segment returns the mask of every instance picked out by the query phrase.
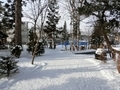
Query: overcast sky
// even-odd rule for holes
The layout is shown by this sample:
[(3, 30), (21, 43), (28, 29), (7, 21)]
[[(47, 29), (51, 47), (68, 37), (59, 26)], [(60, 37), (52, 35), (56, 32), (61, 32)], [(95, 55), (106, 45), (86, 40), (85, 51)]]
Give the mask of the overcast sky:
[[(70, 19), (68, 11), (66, 10), (64, 5), (63, 4), (64, 0), (60, 0), (59, 5), (59, 13), (61, 17), (57, 26), (59, 27), (63, 27), (64, 23), (65, 20), (67, 23), (67, 28), (69, 32), (70, 30)], [(80, 27), (81, 31), (89, 31), (91, 29), (87, 23), (87, 25), (84, 23), (83, 22), (87, 22), (89, 20), (87, 19), (85, 20), (81, 23)], [(22, 21), (28, 21), (30, 20), (26, 18), (22, 18)], [(2, 0), (1, 1), (5, 2), (8, 0)], [(28, 25), (31, 26), (31, 25), (32, 24)]]

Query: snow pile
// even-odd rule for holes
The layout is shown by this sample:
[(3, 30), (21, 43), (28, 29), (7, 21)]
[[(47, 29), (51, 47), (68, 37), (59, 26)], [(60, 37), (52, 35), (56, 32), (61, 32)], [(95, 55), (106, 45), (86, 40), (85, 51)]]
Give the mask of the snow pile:
[(100, 55), (104, 52), (106, 52), (105, 49), (101, 48), (98, 48), (95, 53), (99, 55)]

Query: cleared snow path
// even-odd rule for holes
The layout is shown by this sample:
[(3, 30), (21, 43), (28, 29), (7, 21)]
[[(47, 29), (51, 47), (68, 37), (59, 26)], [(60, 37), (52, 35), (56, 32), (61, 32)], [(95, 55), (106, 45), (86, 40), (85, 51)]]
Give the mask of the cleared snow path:
[[(29, 55), (28, 58), (23, 57), (26, 55), (22, 54), (22, 56), (21, 56), (19, 65), (20, 67), (20, 72), (12, 77), (11, 78), (1, 79), (4, 80), (0, 82), (0, 90), (120, 90), (119, 86), (116, 85), (117, 82), (112, 74), (108, 69), (103, 71), (100, 66), (98, 62), (94, 60), (94, 55), (76, 55), (68, 51), (60, 51), (59, 49), (53, 50), (47, 49), (46, 53), (43, 56), (35, 58), (35, 64), (33, 65), (31, 65), (30, 61), (31, 59)], [(4, 83), (6, 84), (1, 84)]]
[[(107, 84), (109, 84), (108, 82), (109, 80), (105, 77), (104, 76), (101, 72), (96, 65), (96, 63), (90, 61), (91, 59), (89, 58), (94, 58), (93, 55), (89, 55), (86, 57), (83, 55), (76, 55), (69, 53), (69, 55), (65, 56), (64, 51), (63, 52), (61, 51), (60, 55), (58, 54), (54, 56), (53, 55), (53, 59), (48, 61), (44, 61), (48, 64), (40, 71), (43, 72), (39, 75), (42, 76), (45, 78), (46, 78), (41, 85), (41, 90), (114, 90), (113, 87), (109, 87), (112, 86)], [(60, 57), (56, 56), (59, 55)], [(53, 51), (52, 55), (54, 53)], [(48, 76), (43, 76), (46, 75)], [(66, 53), (68, 53), (67, 51)]]

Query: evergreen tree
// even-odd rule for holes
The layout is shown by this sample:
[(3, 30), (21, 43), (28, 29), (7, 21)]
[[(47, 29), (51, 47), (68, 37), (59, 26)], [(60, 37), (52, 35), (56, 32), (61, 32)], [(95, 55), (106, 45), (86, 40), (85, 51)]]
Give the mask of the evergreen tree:
[[(33, 30), (30, 30), (29, 32), (28, 39), (29, 37), (29, 41), (27, 45), (28, 46), (27, 50), (28, 52), (32, 52), (32, 55), (35, 48), (37, 41), (37, 37), (36, 32), (35, 34)], [(38, 55), (43, 54), (45, 51), (44, 47), (44, 43), (43, 40), (41, 41), (39, 41), (36, 52), (35, 54)], [(33, 41), (34, 38), (34, 43)]]
[(4, 2), (0, 1), (0, 15), (3, 9), (2, 3)]
[(66, 21), (64, 23), (62, 34), (62, 40), (64, 43), (68, 43), (68, 39), (69, 39), (67, 30)]
[[(45, 52), (44, 45), (43, 41), (39, 41), (36, 52), (36, 55), (40, 55), (44, 53)], [(35, 47), (34, 46), (34, 48), (35, 48)]]
[(15, 45), (21, 45), (22, 47), (22, 43), (21, 30), (21, 24), (22, 10), (22, 5), (26, 4), (25, 3), (24, 0), (7, 0), (7, 4), (6, 2), (4, 6), (5, 9), (4, 14), (4, 18), (3, 16), (2, 21), (4, 28), (8, 30), (9, 29), (13, 29), (11, 28), (15, 27)]
[[(88, 16), (92, 15), (96, 17), (97, 19), (98, 22), (99, 20), (99, 29), (102, 33), (102, 36), (103, 34), (105, 40), (107, 44), (109, 49), (112, 51), (113, 51), (110, 40), (108, 39), (106, 30), (108, 30), (108, 28), (112, 30), (116, 29), (114, 28), (119, 28), (120, 20), (119, 21), (120, 15), (120, 0), (85, 0), (84, 3), (84, 5), (83, 6), (78, 8), (78, 9), (80, 13), (78, 14)], [(115, 51), (118, 53), (119, 51), (114, 50)]]
[(11, 55), (15, 56), (15, 57), (19, 58), (21, 54), (22, 48), (20, 45), (18, 45), (14, 46), (11, 50)]
[[(0, 19), (3, 19), (2, 18), (4, 9), (2, 3), (4, 3), (0, 1)], [(0, 29), (2, 29), (2, 21), (0, 20)]]
[(30, 30), (28, 36), (29, 41), (27, 45), (28, 45), (27, 51), (30, 52), (34, 53), (33, 52), (34, 50), (33, 49), (37, 41), (36, 42), (37, 38), (36, 32), (35, 34), (33, 30)]
[(18, 71), (18, 66), (17, 65), (18, 61), (15, 60), (15, 58), (8, 56), (7, 57), (1, 56), (0, 59), (0, 76), (2, 76), (6, 75), (7, 77), (11, 76), (9, 75), (15, 73)]
[(91, 34), (91, 38), (90, 43), (96, 46), (97, 49), (101, 44), (102, 44), (104, 40), (102, 35), (97, 31), (99, 30), (94, 30), (92, 36)]
[(95, 26), (94, 24), (93, 32), (91, 36), (91, 38), (90, 42), (93, 46), (94, 44), (94, 48), (98, 48), (102, 43), (103, 45), (104, 39), (102, 33), (99, 28), (100, 28), (100, 25), (99, 24), (101, 23), (97, 22), (96, 22)]
[(57, 34), (56, 26), (60, 18), (59, 13), (58, 15), (58, 10), (59, 8), (57, 4), (57, 1), (55, 0), (49, 0), (48, 4), (49, 2), (48, 7), (48, 13), (47, 18), (48, 20), (46, 22), (47, 25), (45, 27), (47, 28), (43, 30), (48, 34), (48, 38), (51, 40), (50, 43), (50, 47), (48, 47), (52, 49), (52, 47), (53, 49), (52, 44), (55, 44), (56, 32)]
[(5, 29), (12, 29), (14, 27), (15, 19), (15, 2), (13, 1), (8, 1), (8, 2), (4, 4), (4, 9), (5, 9), (2, 20), (4, 30)]

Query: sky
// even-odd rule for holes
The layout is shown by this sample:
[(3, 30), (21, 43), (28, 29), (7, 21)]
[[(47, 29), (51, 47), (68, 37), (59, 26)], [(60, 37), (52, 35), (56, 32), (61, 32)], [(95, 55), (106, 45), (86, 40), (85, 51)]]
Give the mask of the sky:
[[(6, 77), (2, 78), (0, 78), (0, 90), (120, 90), (120, 75), (117, 70), (116, 67), (116, 62), (114, 62), (107, 54), (107, 63), (104, 63), (98, 60), (94, 59), (94, 54), (74, 54), (75, 52), (77, 53), (85, 51), (88, 52), (88, 50), (74, 51), (76, 52), (70, 51), (64, 51), (64, 46), (58, 45), (57, 46), (55, 50), (51, 49), (45, 48), (45, 52), (44, 54), (40, 56), (36, 56), (34, 61), (34, 65), (31, 64), (32, 56), (31, 54), (26, 51), (27, 46), (23, 46), (23, 50), (21, 55), (19, 59), (15, 59), (20, 61), (17, 63), (19, 71), (18, 73), (14, 74), (7, 78)], [(0, 50), (0, 55), (9, 56), (9, 50)], [(69, 46), (66, 47), (69, 49)]]
[[(63, 4), (64, 0), (60, 0), (59, 5), (59, 13), (61, 17), (58, 24), (56, 25), (59, 27), (63, 27), (65, 20), (67, 23), (67, 28), (69, 33), (71, 29), (72, 30), (70, 27), (71, 27), (70, 24), (70, 16), (69, 18), (70, 14), (69, 16), (67, 9), (66, 10), (65, 6), (63, 6), (62, 2)], [(94, 18), (89, 19), (88, 18), (84, 20), (83, 20), (80, 25), (80, 29), (82, 32), (86, 32), (83, 34), (88, 34), (88, 32), (91, 32), (91, 27), (88, 26), (91, 26), (87, 23), (87, 24), (85, 23), (88, 22), (90, 20), (91, 22), (91, 19), (94, 20), (92, 19)], [(24, 17), (23, 16), (22, 21), (29, 21), (29, 19)], [(32, 25), (31, 22), (30, 24), (29, 22), (29, 29)], [(1, 1), (5, 2), (8, 0), (2, 0)]]
[[(60, 6), (59, 13), (61, 17), (59, 23), (58, 22), (58, 27), (63, 27), (64, 23), (64, 21), (67, 21), (67, 25), (68, 23), (67, 28), (70, 29), (69, 25), (70, 21), (70, 18), (69, 17), (66, 9), (64, 9), (64, 8), (60, 3)], [(29, 19), (24, 17), (21, 19), (24, 21), (29, 21)], [(2, 0), (0, 1), (7, 2), (7, 0), (6, 0)], [(65, 0), (63, 0), (63, 1), (64, 1)], [(60, 0), (60, 2), (61, 2), (61, 1)], [(31, 24), (30, 23), (30, 25), (31, 25)]]

